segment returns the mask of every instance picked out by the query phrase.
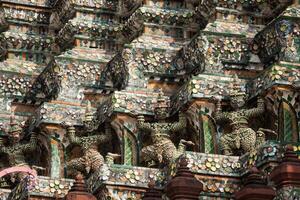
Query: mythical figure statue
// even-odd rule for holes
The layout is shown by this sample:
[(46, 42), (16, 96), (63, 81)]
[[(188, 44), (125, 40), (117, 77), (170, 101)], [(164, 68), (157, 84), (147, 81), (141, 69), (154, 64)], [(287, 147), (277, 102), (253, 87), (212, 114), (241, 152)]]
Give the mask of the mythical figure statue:
[[(33, 132), (31, 135), (30, 140), (28, 143), (21, 143), (22, 135), (23, 128), (17, 123), (13, 117), (11, 117), (10, 128), (8, 131), (8, 145), (4, 145), (4, 141), (2, 137), (0, 137), (0, 153), (6, 154), (8, 157), (9, 166), (11, 167), (18, 166), (29, 166), (25, 159), (25, 155), (29, 153), (32, 153), (37, 147), (37, 134)], [(24, 178), (25, 174), (21, 173), (18, 173), (11, 176), (12, 183), (16, 180), (20, 181), (23, 177)]]
[(239, 85), (236, 78), (231, 91), (230, 92), (230, 103), (234, 111), (230, 112), (222, 112), (220, 100), (217, 101), (216, 108), (216, 112), (214, 113), (214, 117), (217, 123), (230, 123), (230, 127), (232, 128), (232, 132), (223, 135), (220, 139), (220, 147), (225, 155), (233, 155), (237, 151), (242, 150), (243, 153), (254, 151), (258, 147), (265, 142), (265, 132), (269, 132), (276, 133), (266, 129), (259, 129), (256, 133), (253, 129), (249, 127), (249, 118), (256, 117), (261, 115), (265, 112), (264, 100), (259, 97), (257, 103), (257, 107), (250, 109), (244, 109), (243, 106), (245, 105), (246, 97), (246, 93), (240, 90)]
[[(93, 131), (87, 131), (88, 135), (83, 137), (76, 136), (75, 127), (63, 122), (63, 126), (67, 128), (67, 137), (69, 140), (70, 144), (74, 144), (80, 146), (83, 152), (83, 156), (79, 158), (71, 159), (67, 164), (67, 168), (70, 170), (71, 174), (75, 172), (79, 172), (85, 175), (92, 173), (98, 169), (104, 164), (104, 160), (103, 156), (99, 153), (98, 149), (98, 145), (104, 143), (108, 142), (111, 138), (110, 129), (106, 127), (105, 134), (95, 135), (90, 135)], [(90, 111), (88, 106), (84, 122), (85, 127), (88, 127), (88, 125), (91, 121), (93, 117), (92, 113)]]
[(171, 123), (167, 123), (164, 121), (167, 116), (167, 111), (168, 105), (167, 107), (166, 101), (160, 93), (158, 99), (157, 104), (155, 108), (155, 115), (156, 119), (160, 121), (156, 123), (146, 123), (142, 115), (138, 116), (138, 120), (137, 127), (141, 130), (145, 130), (150, 132), (153, 144), (142, 148), (141, 152), (141, 156), (142, 160), (146, 162), (149, 167), (153, 166), (157, 164), (161, 164), (168, 165), (173, 160), (177, 158), (184, 153), (187, 145), (194, 145), (194, 143), (190, 141), (181, 140), (178, 149), (177, 149), (172, 141), (171, 142), (170, 135), (172, 133), (181, 130), (186, 127), (187, 122), (185, 116), (181, 113), (179, 113), (179, 122)]

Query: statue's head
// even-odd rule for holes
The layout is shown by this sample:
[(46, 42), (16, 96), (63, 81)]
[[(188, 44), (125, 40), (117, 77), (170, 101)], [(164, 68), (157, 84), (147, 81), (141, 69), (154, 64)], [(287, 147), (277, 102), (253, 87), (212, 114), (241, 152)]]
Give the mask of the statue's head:
[(234, 110), (241, 108), (245, 105), (246, 99), (246, 94), (244, 93), (238, 93), (240, 94), (230, 95), (230, 103), (233, 109), (236, 109)]
[(15, 118), (11, 117), (10, 127), (8, 132), (10, 137), (10, 139), (13, 144), (18, 143), (21, 139), (22, 128), (21, 127), (14, 119)]
[(154, 109), (155, 117), (156, 119), (161, 120), (159, 119), (164, 119), (168, 117), (168, 108), (169, 106), (167, 104), (167, 99), (163, 97), (163, 92), (161, 91), (159, 95), (157, 100), (157, 104), (156, 104)]
[(168, 112), (166, 107), (156, 107), (154, 111), (155, 113), (155, 118), (158, 119), (164, 119), (168, 117), (168, 113), (166, 112)]

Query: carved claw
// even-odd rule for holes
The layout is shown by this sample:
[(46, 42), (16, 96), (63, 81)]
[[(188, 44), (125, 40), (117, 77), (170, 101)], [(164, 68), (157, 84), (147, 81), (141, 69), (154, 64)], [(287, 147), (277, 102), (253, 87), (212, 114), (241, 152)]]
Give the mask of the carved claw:
[(122, 156), (120, 154), (110, 153), (110, 151), (107, 155), (108, 158), (108, 156), (112, 158), (117, 158)]
[(191, 141), (187, 141), (187, 143), (185, 144), (192, 146), (194, 146), (196, 144)]
[(89, 173), (91, 169), (88, 165), (85, 169), (88, 174), (89, 174)]
[(156, 162), (152, 160), (148, 162), (147, 161), (147, 166), (150, 168), (154, 167), (156, 164)]
[(191, 141), (187, 141), (182, 139), (181, 142), (183, 144), (193, 146), (196, 144)]
[(277, 132), (274, 131), (270, 129), (260, 128), (259, 128), (257, 132), (257, 133), (261, 132), (266, 133), (272, 135), (276, 135), (274, 136), (278, 135)]
[(46, 171), (46, 168), (34, 165), (33, 164), (32, 168), (37, 171), (37, 170)]
[(160, 162), (161, 164), (163, 159), (162, 155), (159, 154), (158, 157), (159, 164)]
[(116, 154), (112, 153), (109, 152), (106, 156), (106, 160), (107, 164), (114, 164), (114, 159), (119, 158), (117, 157), (121, 157), (121, 155), (120, 154)]
[(16, 178), (15, 177), (11, 177), (10, 179), (12, 183), (15, 183), (16, 182)]

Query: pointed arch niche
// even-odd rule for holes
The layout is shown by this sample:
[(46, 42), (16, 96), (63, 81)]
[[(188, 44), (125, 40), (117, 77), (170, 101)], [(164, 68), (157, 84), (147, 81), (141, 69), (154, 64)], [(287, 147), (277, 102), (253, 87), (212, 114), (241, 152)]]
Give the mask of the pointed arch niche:
[[(136, 122), (134, 118), (133, 118), (128, 115), (117, 114), (114, 118), (111, 123), (113, 129), (118, 138), (120, 147), (120, 153), (121, 157), (120, 164), (127, 165), (136, 165), (138, 164), (139, 152), (139, 147), (137, 135), (138, 135), (136, 126)], [(116, 142), (111, 145), (116, 145)]]
[(136, 165), (138, 162), (138, 147), (137, 143), (138, 143), (136, 138), (134, 134), (133, 133), (129, 131), (125, 131), (123, 135), (123, 157), (122, 155), (123, 160), (123, 164), (126, 165)]
[(282, 142), (299, 142), (299, 136), (298, 129), (297, 118), (296, 113), (294, 109), (288, 101), (284, 100), (282, 100), (279, 106), (279, 140)]
[(212, 118), (208, 115), (204, 114), (200, 114), (199, 119), (200, 117), (200, 123), (201, 127), (200, 132), (200, 152), (213, 154), (217, 154), (219, 153), (217, 141), (217, 132), (215, 124)]
[(186, 113), (186, 114), (188, 121), (187, 129), (186, 129), (189, 136), (188, 138), (183, 138), (185, 139), (192, 140), (195, 144), (193, 151), (198, 152), (212, 154), (219, 154), (218, 139), (218, 134), (216, 125), (214, 120), (211, 116), (212, 111), (213, 109), (213, 105), (209, 106), (205, 106), (206, 104), (205, 102), (199, 101), (201, 102), (196, 102), (192, 105), (189, 108)]

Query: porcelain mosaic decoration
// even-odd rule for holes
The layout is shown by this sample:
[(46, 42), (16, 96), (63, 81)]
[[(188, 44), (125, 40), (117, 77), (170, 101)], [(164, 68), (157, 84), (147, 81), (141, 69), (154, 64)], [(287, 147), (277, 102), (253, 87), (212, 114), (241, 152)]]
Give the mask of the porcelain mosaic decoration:
[[(0, 2), (0, 199), (6, 200), (45, 199), (68, 199), (79, 190), (102, 200), (176, 199), (176, 192), (181, 192), (185, 198), (208, 199), (271, 199), (282, 200), (299, 196), (300, 175), (298, 159), (300, 155), (300, 3), (295, 0), (193, 0), (187, 1), (165, 0), (7, 0)], [(249, 193), (252, 184), (264, 189), (266, 193)], [(185, 188), (178, 179), (191, 183), (190, 188)], [(292, 177), (293, 180), (285, 180), (281, 177)]]

